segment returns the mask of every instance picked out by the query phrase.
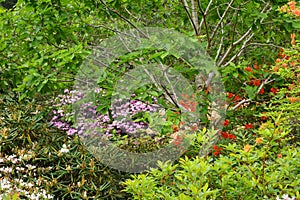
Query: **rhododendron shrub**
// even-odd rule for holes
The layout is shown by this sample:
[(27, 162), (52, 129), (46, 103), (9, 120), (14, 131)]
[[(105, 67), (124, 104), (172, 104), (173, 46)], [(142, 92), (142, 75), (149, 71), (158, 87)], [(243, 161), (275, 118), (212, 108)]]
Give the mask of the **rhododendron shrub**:
[(287, 3), (287, 5), (282, 6), (280, 9), (281, 12), (287, 13), (291, 16), (298, 17), (300, 17), (300, 10), (299, 5), (300, 4), (296, 5), (297, 3), (295, 1), (291, 1)]
[[(187, 157), (181, 158), (176, 164), (166, 163), (159, 163), (160, 168), (150, 170), (145, 174), (135, 175), (123, 183), (126, 187), (125, 191), (131, 193), (135, 199), (239, 199), (278, 199), (286, 197), (296, 198), (300, 198), (299, 192), (300, 186), (299, 172), (300, 146), (290, 146), (286, 144), (291, 140), (288, 136), (291, 130), (283, 125), (280, 117), (272, 117), (273, 122), (267, 121), (254, 131), (257, 136), (256, 140), (249, 140), (246, 142), (234, 143), (230, 143), (226, 145), (214, 146), (214, 154), (218, 154), (218, 159), (212, 159), (209, 157), (195, 157), (190, 159)], [(201, 143), (203, 138), (199, 135), (194, 135), (195, 139), (194, 147), (197, 148), (197, 142)]]
[[(233, 64), (221, 70), (227, 91), (227, 97), (228, 101), (227, 114), (223, 130), (219, 134), (219, 141), (211, 149), (211, 154), (200, 158), (196, 155), (201, 149), (203, 141), (203, 134), (195, 135), (191, 146), (185, 154), (186, 157), (173, 164), (167, 163), (160, 163), (160, 169), (152, 169), (147, 174), (137, 175), (125, 182), (127, 192), (131, 193), (137, 199), (147, 198), (156, 199), (266, 199), (295, 199), (300, 198), (299, 191), (300, 187), (299, 176), (299, 126), (300, 116), (299, 112), (300, 94), (299, 83), (300, 78), (299, 47), (296, 39), (300, 36), (295, 32), (291, 32), (290, 42), (287, 48), (278, 48), (278, 57), (274, 58), (275, 62), (267, 64), (243, 62), (239, 64)], [(295, 2), (288, 2), (286, 11), (295, 21), (288, 21), (293, 25), (292, 29), (297, 27), (298, 9)]]
[[(139, 117), (142, 118), (141, 114), (146, 112), (145, 116), (152, 112), (157, 111), (159, 107), (156, 103), (148, 104), (139, 100), (133, 100), (127, 99), (126, 101), (120, 100), (115, 103), (111, 112), (102, 113), (97, 111), (97, 103), (90, 102), (82, 104), (79, 109), (80, 110), (72, 108), (86, 96), (77, 90), (70, 90), (66, 89), (63, 95), (59, 95), (53, 102), (52, 118), (50, 124), (59, 129), (66, 131), (67, 135), (73, 135), (86, 136), (88, 131), (93, 130), (93, 135), (98, 134), (107, 138), (117, 138), (123, 136), (136, 136), (136, 134), (141, 135), (141, 130), (144, 130), (148, 127), (149, 123), (147, 119), (135, 121), (131, 119)], [(159, 133), (151, 131), (143, 134), (147, 134), (152, 137)], [(77, 112), (81, 113), (80, 117)], [(96, 92), (100, 91), (98, 88)]]
[(268, 115), (272, 116), (273, 115), (280, 115), (284, 119), (283, 121), (284, 125), (288, 126), (292, 128), (292, 135), (295, 139), (299, 140), (300, 128), (300, 58), (300, 47), (297, 42), (292, 49), (284, 49), (281, 54), (281, 58), (277, 60), (276, 64), (274, 67), (274, 73), (280, 76), (284, 81), (281, 88), (277, 91), (275, 97), (271, 101), (268, 107)]
[[(278, 10), (281, 17), (281, 18), (277, 20), (281, 21), (282, 20), (283, 25), (288, 31), (289, 32), (295, 32), (299, 33), (300, 25), (300, 3), (295, 1), (289, 1), (288, 3), (280, 7)], [(295, 39), (292, 39), (291, 44), (294, 45), (295, 45), (296, 42)]]
[(222, 70), (227, 91), (227, 96), (229, 105), (227, 112), (227, 120), (224, 127), (222, 135), (224, 139), (234, 129), (236, 133), (237, 140), (242, 140), (255, 139), (255, 135), (253, 129), (257, 128), (262, 123), (269, 119), (273, 115), (282, 115), (286, 125), (292, 125), (294, 130), (299, 132), (299, 118), (299, 82), (300, 78), (299, 67), (299, 45), (295, 42), (298, 36), (294, 32), (291, 36), (291, 48), (282, 48), (278, 49), (278, 56), (273, 64), (268, 65), (255, 63), (251, 64), (247, 63), (242, 63), (239, 65), (232, 65)]

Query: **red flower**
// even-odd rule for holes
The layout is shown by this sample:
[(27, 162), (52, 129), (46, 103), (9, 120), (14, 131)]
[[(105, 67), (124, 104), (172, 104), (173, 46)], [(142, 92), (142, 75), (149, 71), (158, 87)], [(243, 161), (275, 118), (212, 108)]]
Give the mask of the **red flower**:
[(262, 89), (259, 91), (259, 94), (262, 94), (260, 95), (264, 94), (264, 88), (260, 88)]
[(213, 147), (214, 150), (218, 150), (219, 147), (215, 145)]
[(222, 149), (223, 148), (216, 146), (218, 145), (214, 145), (213, 148), (213, 149), (217, 151), (221, 151)]
[(280, 47), (279, 50), (280, 52), (284, 52), (284, 49)]
[(257, 70), (258, 70), (262, 67), (256, 64), (258, 63), (256, 63), (252, 66)]
[(236, 139), (236, 136), (232, 134), (230, 134), (226, 132), (221, 132), (221, 136), (225, 139), (229, 139), (234, 140)]
[(264, 115), (262, 115), (261, 118), (261, 120), (265, 121), (266, 119), (267, 121), (267, 117)]
[(181, 100), (179, 101), (180, 105), (181, 105), (187, 110), (191, 112), (195, 112), (196, 111), (197, 103), (198, 102), (194, 101), (195, 99), (195, 95), (192, 95), (192, 101), (191, 98), (189, 95), (183, 93), (182, 95), (181, 93), (182, 97), (186, 100)]
[(236, 136), (232, 134), (228, 134), (228, 138), (234, 140), (236, 139)]
[(222, 137), (225, 139), (227, 139), (229, 134), (226, 132), (221, 132)]
[(278, 57), (279, 60), (277, 61), (276, 59), (276, 62), (280, 62), (281, 61), (280, 58), (282, 59), (287, 55), (283, 54), (278, 54), (279, 59)]
[(179, 127), (175, 125), (172, 125), (173, 132), (174, 130), (176, 133), (179, 129)]
[(180, 95), (186, 99), (190, 99), (189, 95), (183, 93)]
[(227, 94), (228, 99), (229, 98), (231, 98), (235, 96), (233, 93), (229, 92)]
[(253, 125), (251, 124), (246, 124), (245, 127), (245, 129), (252, 129), (253, 127)]
[(245, 70), (249, 72), (252, 72), (252, 68), (250, 67), (246, 67)]
[(229, 120), (227, 119), (224, 120), (224, 125), (225, 127), (228, 126), (229, 122)]
[(274, 95), (276, 95), (278, 90), (278, 89), (272, 87), (270, 90)]
[(192, 125), (194, 126), (191, 127), (191, 130), (195, 131), (198, 130), (198, 125), (196, 123)]
[(214, 144), (213, 149), (216, 151), (212, 153), (215, 155), (213, 156), (217, 156), (222, 153), (221, 152), (222, 148), (219, 147), (215, 145)]
[(235, 101), (237, 101), (241, 99), (242, 98), (238, 95), (237, 94), (234, 98)]
[(261, 82), (260, 80), (254, 80), (253, 83), (253, 85), (258, 86), (262, 83)]
[(291, 10), (295, 10), (295, 8), (296, 2), (294, 1), (289, 2), (287, 3), (289, 6)]

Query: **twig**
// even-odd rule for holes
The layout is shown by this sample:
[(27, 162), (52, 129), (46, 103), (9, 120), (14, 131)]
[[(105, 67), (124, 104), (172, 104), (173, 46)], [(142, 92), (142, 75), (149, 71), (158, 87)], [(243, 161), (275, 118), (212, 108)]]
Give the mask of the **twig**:
[[(259, 93), (262, 88), (264, 87), (262, 86), (269, 84), (269, 83), (274, 81), (276, 79), (271, 79), (271, 80), (269, 79), (273, 76), (271, 75), (269, 75), (261, 84), (258, 88), (258, 90), (256, 92), (254, 97), (256, 97)], [(253, 101), (250, 99), (244, 99), (237, 104), (231, 109), (230, 110), (232, 111), (236, 109), (242, 105), (248, 102), (249, 102)]]
[(121, 32), (117, 30), (107, 27), (103, 25), (96, 25), (92, 24), (88, 24), (86, 25), (94, 28), (102, 28), (112, 31), (116, 33), (122, 33), (122, 34), (130, 36), (130, 35), (123, 32)]
[(192, 17), (195, 27), (195, 33), (198, 37), (199, 22), (198, 21), (198, 13), (196, 7), (196, 3), (195, 1), (197, 0), (191, 0), (192, 10)]
[[(200, 0), (197, 0), (198, 4), (198, 6), (199, 10), (202, 15), (202, 19), (204, 23), (206, 35), (207, 41), (207, 50), (209, 50), (210, 46), (211, 41), (210, 43), (210, 41), (207, 22), (206, 18), (206, 14), (202, 9), (200, 4)], [(198, 25), (198, 29), (197, 31), (200, 36), (200, 31), (199, 33), (200, 29), (199, 31), (200, 28), (199, 27), (203, 24), (199, 25), (201, 24)]]
[(225, 64), (220, 67), (223, 68), (227, 66), (235, 59), (240, 56), (243, 51), (245, 48), (247, 44), (252, 38), (254, 36), (253, 32), (246, 40), (245, 39), (242, 46), (238, 52), (238, 53), (231, 57), (231, 59)]
[[(210, 39), (210, 40), (214, 40), (213, 39), (216, 34), (216, 33), (224, 19), (225, 18), (228, 11), (230, 7), (234, 1), (235, 0), (231, 0), (224, 12), (218, 23), (213, 31), (211, 36)], [(209, 37), (208, 35), (207, 37)]]
[[(174, 101), (168, 93), (166, 89), (162, 86), (158, 84), (158, 82), (144, 66), (143, 69), (148, 76), (151, 80), (154, 85), (156, 86), (159, 91), (163, 92), (164, 95), (167, 100), (175, 106), (178, 107), (177, 103)], [(162, 88), (164, 89), (161, 89)]]
[[(224, 38), (224, 25), (222, 21), (221, 26), (221, 32), (222, 34), (221, 39), (218, 50), (217, 49), (217, 53), (215, 57), (215, 62), (217, 62), (218, 58), (220, 55), (223, 48)], [(220, 14), (218, 10), (217, 11), (217, 12), (220, 18)]]
[[(163, 70), (163, 74), (165, 78), (170, 86), (173, 94), (175, 98), (175, 102), (178, 107), (178, 103), (179, 105), (178, 101), (179, 102), (178, 99), (177, 95), (174, 89), (173, 85), (170, 80), (166, 72), (167, 72), (167, 69), (164, 69), (164, 66), (161, 62), (160, 64)], [(172, 99), (173, 101), (173, 98)]]
[[(201, 35), (201, 28), (203, 24), (204, 22), (205, 24), (206, 17), (208, 13), (210, 7), (213, 2), (213, 0), (210, 0), (204, 12), (203, 14), (202, 12), (202, 18), (200, 23), (199, 26), (198, 34)], [(198, 0), (199, 10), (200, 8), (200, 0)], [(206, 28), (208, 29), (207, 25)], [(207, 29), (206, 33), (208, 31)]]
[(101, 3), (108, 9), (118, 15), (118, 16), (129, 24), (137, 30), (145, 37), (148, 37), (142, 32), (144, 31), (142, 31), (134, 24), (125, 17), (122, 15), (117, 11), (109, 7), (104, 0), (100, 0)]
[[(229, 65), (234, 59), (240, 55), (246, 46), (249, 41), (251, 40), (254, 35), (254, 33), (252, 33), (252, 27), (250, 27), (247, 32), (242, 35), (237, 41), (233, 42), (224, 55), (221, 60), (217, 65), (218, 66), (220, 66), (222, 68)], [(225, 60), (229, 54), (233, 49), (236, 46), (243, 41), (246, 37), (248, 37), (243, 43), (242, 47), (238, 52), (238, 53), (233, 56), (225, 65), (221, 65), (225, 62)], [(269, 2), (268, 2), (261, 11), (260, 13), (264, 13), (265, 11), (267, 12), (271, 10), (269, 8), (267, 11), (267, 9), (269, 6)], [(260, 24), (264, 19), (263, 17), (260, 21)]]
[(186, 0), (182, 0), (180, 1), (184, 4), (183, 5), (188, 17), (191, 24), (192, 25), (196, 35), (198, 35), (198, 31), (191, 15), (189, 9), (189, 7)]
[[(117, 34), (121, 42), (128, 52), (132, 52), (131, 48), (130, 50), (129, 48), (126, 44), (124, 40), (120, 34), (119, 33)], [(118, 28), (117, 27), (116, 23), (114, 23), (115, 27), (118, 31), (119, 32)]]

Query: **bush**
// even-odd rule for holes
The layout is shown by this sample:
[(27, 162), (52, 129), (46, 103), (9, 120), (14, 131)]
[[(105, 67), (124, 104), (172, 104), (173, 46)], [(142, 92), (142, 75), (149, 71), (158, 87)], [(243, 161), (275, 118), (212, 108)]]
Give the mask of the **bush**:
[(299, 173), (300, 161), (299, 163), (300, 150), (299, 146), (290, 146), (286, 144), (291, 140), (287, 137), (291, 130), (284, 126), (280, 125), (281, 119), (279, 118), (269, 121), (261, 125), (259, 129), (254, 131), (257, 137), (254, 141), (249, 141), (249, 144), (232, 143), (225, 145), (221, 145), (222, 149), (222, 153), (219, 158), (211, 156), (199, 158), (181, 158), (177, 164), (164, 163), (160, 163), (160, 169), (153, 169), (146, 174), (136, 175), (132, 176), (132, 179), (124, 182), (126, 186), (125, 191), (131, 193), (135, 199), (272, 199), (287, 194), (295, 197), (300, 198), (299, 189)]
[(68, 137), (64, 131), (60, 131), (49, 125), (50, 117), (47, 113), (47, 106), (45, 97), (38, 100), (23, 99), (21, 102), (17, 102), (18, 96), (11, 93), (1, 96), (0, 105), (0, 140), (1, 144), (0, 165), (0, 194), (5, 195), (16, 194), (19, 198), (40, 199), (49, 199), (51, 196), (54, 199), (86, 199), (90, 197), (105, 199), (128, 199), (128, 195), (121, 191), (122, 187), (119, 183), (129, 176), (125, 173), (110, 169), (96, 161), (92, 155), (86, 150), (84, 145), (80, 141), (78, 137)]
[(134, 199), (276, 199), (300, 199), (299, 188), (299, 158), (300, 154), (299, 141), (299, 73), (299, 46), (295, 38), (295, 34), (291, 34), (292, 49), (280, 49), (275, 65), (260, 65), (256, 63), (251, 64), (244, 62), (237, 65), (232, 64), (221, 70), (224, 78), (228, 99), (228, 114), (224, 124), (224, 129), (219, 132), (219, 142), (211, 148), (209, 155), (202, 157), (196, 155), (203, 147), (204, 142), (203, 133), (196, 134), (192, 140), (192, 145), (181, 159), (176, 163), (159, 163), (160, 169), (152, 169), (145, 174), (135, 175), (124, 182), (126, 192), (132, 194)]

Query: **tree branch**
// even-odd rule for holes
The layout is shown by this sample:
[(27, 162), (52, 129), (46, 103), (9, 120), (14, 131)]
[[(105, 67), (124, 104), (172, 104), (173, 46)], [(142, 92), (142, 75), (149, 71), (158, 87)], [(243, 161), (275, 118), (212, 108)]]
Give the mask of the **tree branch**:
[[(213, 2), (213, 0), (210, 0), (204, 12), (200, 13), (202, 14), (202, 18), (200, 23), (199, 26), (198, 34), (201, 35), (201, 30), (203, 23), (206, 23), (207, 25), (206, 21), (206, 17), (208, 13), (210, 7)], [(198, 0), (198, 3), (200, 11), (201, 12), (202, 8), (201, 10), (200, 4), (200, 0)], [(208, 33), (208, 27), (209, 26), (205, 25), (206, 30), (207, 28), (206, 33)]]
[[(240, 56), (243, 51), (247, 45), (247, 43), (251, 40), (254, 35), (254, 33), (252, 33), (252, 27), (250, 27), (246, 33), (241, 36), (238, 40), (232, 43), (230, 47), (229, 47), (224, 55), (220, 61), (217, 65), (218, 66), (222, 68), (229, 65), (230, 63), (231, 62), (239, 56)], [(233, 49), (236, 46), (243, 41), (244, 40), (242, 47), (240, 49), (237, 54), (234, 55), (226, 64), (222, 65), (225, 61), (225, 60), (229, 54)], [(268, 2), (261, 11), (260, 13), (264, 13), (265, 11), (267, 12), (271, 10), (269, 8), (267, 11), (267, 9), (269, 6), (269, 2)], [(264, 19), (263, 17), (260, 21), (261, 24)], [(247, 37), (248, 37), (246, 40), (244, 39)]]
[(217, 32), (221, 24), (226, 16), (226, 15), (229, 10), (229, 9), (233, 3), (234, 1), (235, 0), (231, 0), (224, 12), (218, 23), (212, 33), (212, 37), (211, 35), (210, 40), (214, 40), (213, 39)]
[(191, 0), (192, 10), (192, 19), (195, 26), (194, 29), (195, 29), (195, 33), (198, 37), (199, 22), (198, 21), (198, 14), (196, 6), (196, 0)]
[(191, 13), (190, 13), (188, 4), (186, 0), (181, 0), (182, 3), (186, 12), (190, 22), (193, 27), (194, 30), (196, 35), (198, 35), (197, 27), (194, 21), (193, 22), (193, 17), (191, 15)]
[(101, 3), (108, 9), (118, 15), (118, 16), (129, 24), (137, 30), (138, 30), (139, 34), (140, 33), (145, 37), (147, 37), (145, 33), (144, 33), (134, 24), (125, 17), (122, 15), (117, 11), (109, 7), (104, 0), (100, 0)]
[[(202, 19), (204, 23), (205, 27), (206, 34), (207, 38), (207, 50), (209, 50), (210, 46), (210, 41), (207, 22), (206, 17), (206, 11), (204, 12), (201, 7), (200, 2), (200, 0), (197, 0), (199, 10), (202, 15)], [(200, 35), (200, 31), (202, 24), (199, 24), (197, 28), (198, 28), (198, 35)]]

